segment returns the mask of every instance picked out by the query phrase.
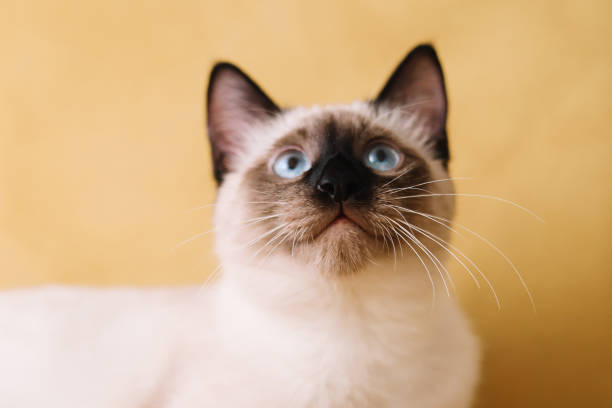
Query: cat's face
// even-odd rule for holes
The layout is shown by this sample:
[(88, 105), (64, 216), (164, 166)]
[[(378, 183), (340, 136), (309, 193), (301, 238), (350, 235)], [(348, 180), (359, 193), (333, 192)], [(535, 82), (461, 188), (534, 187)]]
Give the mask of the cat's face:
[(212, 72), (208, 98), (208, 121), (217, 181), (221, 184), (216, 212), (218, 247), (222, 258), (231, 258), (254, 263), (278, 260), (311, 265), (323, 273), (342, 274), (358, 272), (365, 264), (385, 258), (420, 257), (427, 259), (440, 252), (436, 239), (446, 239), (448, 229), (443, 224), (453, 215), (453, 201), (447, 194), (453, 191), (446, 170), (448, 152), (445, 129), (446, 103), (442, 74), (434, 52), (430, 47), (419, 47), (405, 58), (375, 101), (336, 106), (281, 110), (242, 72), (228, 64), (218, 64)]

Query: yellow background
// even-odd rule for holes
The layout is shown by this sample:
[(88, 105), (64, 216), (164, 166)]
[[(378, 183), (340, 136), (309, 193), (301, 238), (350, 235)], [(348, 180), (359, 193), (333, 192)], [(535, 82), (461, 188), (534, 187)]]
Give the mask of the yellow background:
[(35, 1), (3, 2), (0, 23), (0, 286), (7, 287), (54, 282), (86, 284), (168, 284), (201, 282), (216, 265), (210, 233), (175, 250), (175, 244), (210, 227), (210, 207), (189, 211), (214, 200), (214, 188), (204, 130), (203, 91), (212, 62), (227, 58), (245, 68), (279, 103), (289, 105), (348, 101), (373, 95), (406, 52), (420, 41), (434, 42), (446, 72), (450, 101), (449, 132), (453, 157), (452, 174), (473, 179), (459, 182), (459, 192), (493, 194), (521, 203), (545, 219), (544, 224), (511, 206), (479, 198), (460, 198), (458, 220), (493, 241), (519, 267), (535, 298), (538, 313), (533, 313), (523, 287), (501, 256), (475, 239), (456, 237), (455, 243), (474, 258), (492, 281), (503, 303), (499, 312), (486, 287), (478, 291), (459, 266), (452, 266), (459, 293), (485, 349), (479, 407), (600, 407), (612, 405), (612, 336), (611, 213), (612, 1), (491, 2), (365, 1), (330, 2), (198, 1), (169, 2), (112, 0)]

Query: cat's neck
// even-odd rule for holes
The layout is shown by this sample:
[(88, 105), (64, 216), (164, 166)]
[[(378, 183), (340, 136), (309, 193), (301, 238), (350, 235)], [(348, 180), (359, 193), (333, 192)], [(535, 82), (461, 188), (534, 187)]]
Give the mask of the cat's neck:
[(326, 275), (307, 265), (299, 265), (282, 262), (271, 262), (264, 265), (242, 265), (236, 262), (224, 265), (225, 273), (219, 282), (220, 290), (228, 294), (227, 298), (240, 303), (241, 307), (261, 310), (282, 317), (312, 320), (324, 315), (331, 316), (335, 314), (361, 314), (376, 318), (389, 319), (391, 314), (405, 318), (407, 313), (425, 317), (431, 313), (440, 302), (444, 303), (447, 294), (441, 292), (442, 285), (436, 282), (436, 290), (432, 290), (432, 284), (422, 264), (410, 261), (396, 262), (392, 260), (368, 265), (362, 270), (350, 275), (338, 276)]

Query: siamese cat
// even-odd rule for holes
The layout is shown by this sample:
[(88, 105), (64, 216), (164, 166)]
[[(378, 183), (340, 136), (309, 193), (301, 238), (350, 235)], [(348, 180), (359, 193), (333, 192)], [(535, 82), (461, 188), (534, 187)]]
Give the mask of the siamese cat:
[(221, 261), (220, 277), (210, 286), (174, 289), (99, 289), (56, 287), (11, 290), (0, 295), (0, 407), (17, 408), (379, 407), (462, 408), (470, 407), (479, 372), (478, 344), (455, 300), (448, 295), (448, 275), (444, 262), (454, 210), (453, 184), (448, 172), (449, 151), (446, 132), (447, 100), (441, 67), (433, 47), (423, 44), (411, 51), (396, 69), (375, 99), (343, 105), (280, 108), (240, 68), (220, 62), (212, 69), (207, 96), (208, 128), (218, 192), (214, 215), (217, 253)]

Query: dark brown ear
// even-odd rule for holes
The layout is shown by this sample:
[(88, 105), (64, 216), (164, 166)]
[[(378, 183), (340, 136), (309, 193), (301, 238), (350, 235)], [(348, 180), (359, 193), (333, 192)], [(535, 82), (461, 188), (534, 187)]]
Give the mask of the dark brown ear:
[(271, 118), (280, 111), (276, 104), (261, 90), (259, 86), (237, 67), (228, 63), (218, 63), (213, 68), (210, 75), (207, 97), (207, 120), (208, 134), (211, 145), (215, 179), (220, 183), (226, 173), (234, 169), (236, 157), (243, 152), (246, 146), (245, 131), (254, 124)]
[(408, 113), (417, 115), (430, 133), (430, 144), (434, 148), (435, 158), (442, 160), (445, 167), (449, 159), (449, 152), (446, 132), (447, 100), (442, 70), (434, 48), (430, 45), (418, 45), (406, 56), (393, 73), (375, 100), (374, 104), (401, 109)]

